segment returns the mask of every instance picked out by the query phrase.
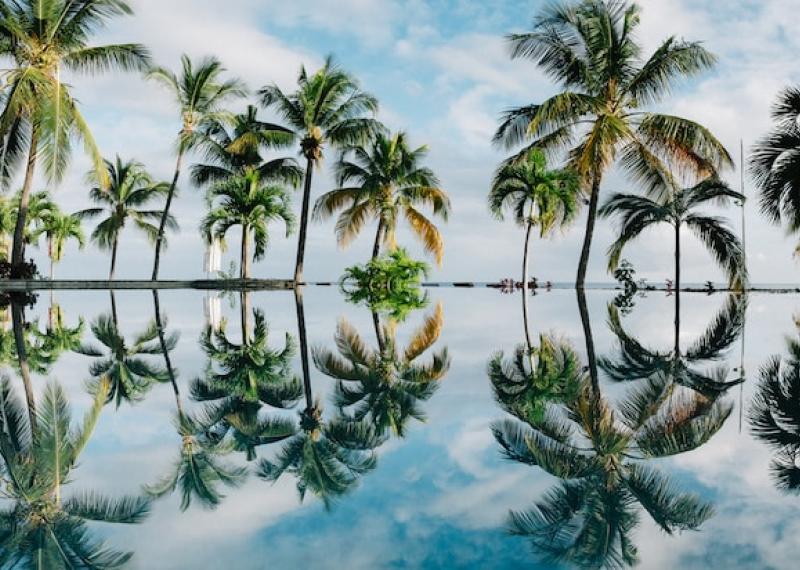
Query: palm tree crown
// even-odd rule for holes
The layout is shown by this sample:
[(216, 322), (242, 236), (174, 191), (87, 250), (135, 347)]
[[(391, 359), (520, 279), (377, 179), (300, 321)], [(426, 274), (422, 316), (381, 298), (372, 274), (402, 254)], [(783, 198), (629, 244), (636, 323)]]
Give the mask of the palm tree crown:
[(427, 153), (427, 147), (410, 148), (403, 132), (390, 136), (379, 132), (369, 147), (345, 147), (337, 167), (338, 183), (342, 186), (321, 196), (315, 204), (314, 217), (321, 219), (328, 218), (339, 210), (343, 210), (336, 223), (337, 240), (341, 246), (346, 246), (358, 235), (368, 220), (377, 218), (378, 226), (373, 253), (373, 259), (379, 255), (381, 245), (386, 245), (393, 251), (396, 247), (396, 230), (399, 217), (405, 217), (415, 235), (421, 240), (426, 250), (434, 255), (440, 265), (443, 254), (443, 240), (436, 226), (415, 207), (419, 204), (430, 206), (434, 214), (446, 220), (450, 211), (450, 201), (432, 170), (420, 164)]
[(731, 163), (731, 159), (722, 145), (707, 129), (696, 123), (676, 116), (643, 111), (643, 105), (661, 102), (678, 79), (694, 75), (712, 66), (715, 58), (698, 43), (668, 37), (647, 60), (642, 58), (642, 50), (635, 37), (640, 11), (639, 6), (627, 1), (573, 0), (546, 5), (534, 22), (532, 31), (508, 36), (512, 57), (530, 59), (562, 86), (562, 91), (541, 103), (511, 109), (505, 112), (494, 141), (508, 149), (523, 143), (527, 145), (516, 157), (523, 157), (531, 146), (552, 154), (570, 147), (568, 166), (578, 174), (590, 198), (586, 232), (578, 270), (577, 285), (583, 287), (590, 249), (601, 181), (608, 168), (616, 162), (651, 195), (661, 192), (672, 171), (702, 178)]
[(81, 226), (81, 220), (77, 215), (62, 213), (56, 209), (47, 215), (40, 226), (32, 232), (30, 238), (31, 242), (36, 243), (42, 235), (47, 239), (48, 253), (51, 263), (50, 278), (53, 279), (53, 264), (57, 263), (62, 260), (66, 243), (71, 239), (77, 240), (80, 250), (85, 246), (85, 235)]

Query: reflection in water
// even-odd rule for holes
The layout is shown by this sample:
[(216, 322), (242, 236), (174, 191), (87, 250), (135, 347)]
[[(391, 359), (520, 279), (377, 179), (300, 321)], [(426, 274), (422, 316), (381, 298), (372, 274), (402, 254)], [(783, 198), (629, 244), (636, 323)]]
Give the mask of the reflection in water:
[(334, 339), (338, 354), (319, 346), (313, 352), (315, 365), (324, 374), (336, 380), (335, 403), (345, 414), (348, 421), (358, 422), (367, 421), (380, 435), (390, 431), (401, 438), (406, 433), (406, 425), (411, 418), (424, 421), (426, 416), (420, 404), (430, 399), (438, 388), (438, 383), (446, 374), (451, 364), (447, 347), (433, 354), (431, 360), (425, 363), (417, 362), (439, 339), (444, 322), (442, 307), (440, 303), (431, 315), (426, 316), (421, 327), (414, 332), (404, 350), (399, 346), (396, 336), (397, 322), (390, 317), (386, 324), (381, 324), (379, 315), (373, 311), (377, 349), (370, 348), (352, 325), (341, 318)]

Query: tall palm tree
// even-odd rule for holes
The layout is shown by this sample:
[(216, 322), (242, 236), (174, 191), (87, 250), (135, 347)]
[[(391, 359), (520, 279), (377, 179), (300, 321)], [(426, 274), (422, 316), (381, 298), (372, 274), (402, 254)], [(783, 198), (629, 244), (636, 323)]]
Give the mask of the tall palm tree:
[(19, 269), (24, 261), (24, 236), (29, 198), (39, 156), (44, 159), (45, 173), (50, 180), (58, 182), (65, 172), (71, 153), (71, 141), (75, 139), (82, 141), (99, 174), (102, 170), (102, 159), (91, 132), (72, 95), (70, 86), (61, 82), (61, 69), (78, 73), (95, 74), (111, 70), (144, 70), (149, 64), (149, 52), (140, 44), (123, 44), (99, 46), (90, 45), (91, 37), (117, 17), (131, 15), (132, 11), (126, 0), (18, 0), (4, 5), (0, 13), (0, 52), (14, 62), (13, 67), (4, 74), (3, 83), (8, 85), (4, 98), (5, 107), (0, 118), (0, 140), (4, 141), (0, 171), (6, 179), (26, 157), (25, 177), (19, 201), (11, 264)]
[[(749, 163), (749, 169), (754, 178), (760, 194), (759, 201), (761, 212), (773, 223), (786, 222), (788, 231), (795, 234), (800, 230), (800, 177), (798, 173), (800, 142), (800, 87), (794, 86), (785, 89), (778, 97), (772, 109), (773, 127), (771, 131), (754, 145)], [(800, 254), (800, 244), (795, 251), (796, 255)]]
[(223, 107), (233, 99), (245, 96), (246, 90), (242, 82), (237, 79), (222, 80), (225, 69), (217, 58), (206, 58), (194, 63), (185, 53), (181, 58), (181, 74), (177, 75), (168, 69), (161, 67), (154, 68), (148, 73), (148, 77), (161, 83), (175, 98), (181, 118), (181, 129), (178, 134), (176, 166), (156, 236), (154, 265), (151, 280), (157, 280), (159, 270), (161, 249), (164, 244), (165, 230), (169, 224), (171, 203), (174, 197), (181, 172), (183, 158), (186, 153), (196, 147), (202, 136), (202, 129), (208, 125), (229, 119), (231, 115)]
[(63, 498), (64, 487), (72, 481), (80, 456), (90, 439), (98, 420), (109, 388), (107, 383), (102, 384), (80, 426), (73, 426), (70, 405), (62, 388), (53, 381), (45, 388), (42, 405), (37, 411), (35, 424), (29, 421), (7, 377), (3, 377), (0, 381), (0, 469), (4, 476), (4, 503), (0, 513), (0, 566), (7, 568), (25, 567), (62, 569), (75, 568), (120, 568), (128, 562), (133, 553), (113, 550), (91, 535), (88, 522), (99, 522), (133, 524), (142, 522), (150, 511), (150, 502), (145, 497), (131, 496), (112, 499), (93, 492), (82, 492)]
[[(97, 225), (90, 238), (102, 249), (111, 249), (111, 263), (109, 273), (109, 280), (114, 280), (119, 239), (126, 222), (130, 219), (136, 227), (145, 233), (150, 241), (155, 242), (158, 237), (159, 228), (152, 223), (158, 219), (162, 219), (166, 210), (144, 209), (147, 204), (166, 195), (169, 190), (168, 184), (154, 182), (142, 163), (132, 160), (125, 162), (118, 155), (114, 162), (105, 161), (105, 175), (110, 182), (106, 187), (99, 184), (100, 180), (90, 172), (89, 180), (95, 183), (89, 193), (91, 200), (102, 207), (91, 208), (75, 213), (80, 219), (97, 217), (104, 214), (107, 216)], [(177, 228), (177, 223), (172, 215), (167, 215), (165, 223), (171, 228)]]
[(63, 259), (64, 251), (67, 242), (72, 239), (77, 241), (81, 250), (85, 245), (85, 236), (81, 226), (81, 220), (77, 215), (60, 213), (60, 211), (54, 211), (47, 216), (39, 227), (32, 232), (30, 239), (35, 244), (42, 236), (46, 237), (50, 264), (50, 270), (49, 274), (51, 281), (54, 276), (54, 265)]
[(315, 365), (321, 372), (337, 381), (335, 396), (337, 407), (347, 412), (347, 417), (357, 422), (368, 421), (380, 435), (390, 431), (397, 436), (404, 437), (409, 419), (425, 420), (425, 414), (419, 405), (432, 397), (451, 365), (447, 347), (433, 354), (430, 361), (423, 363), (416, 361), (438, 341), (444, 322), (442, 308), (440, 304), (434, 313), (426, 317), (422, 326), (415, 331), (404, 350), (399, 347), (396, 337), (396, 323), (392, 321), (385, 325), (380, 324), (378, 315), (374, 313), (378, 350), (369, 348), (355, 329), (344, 319), (340, 320), (334, 339), (338, 354), (319, 346), (312, 352)]
[(593, 568), (613, 568), (636, 564), (639, 553), (631, 540), (639, 519), (636, 509), (637, 502), (666, 533), (697, 528), (714, 514), (712, 506), (695, 495), (680, 492), (665, 475), (646, 465), (647, 460), (671, 456), (697, 449), (717, 433), (731, 413), (731, 405), (721, 400), (712, 402), (690, 391), (667, 398), (661, 397), (667, 385), (663, 378), (653, 378), (646, 385), (630, 390), (616, 408), (602, 396), (591, 379), (573, 365), (577, 357), (573, 355), (563, 359), (563, 376), (578, 387), (577, 398), (544, 402), (544, 411), (528, 404), (526, 391), (520, 391), (518, 399), (510, 395), (518, 389), (514, 381), (501, 394), (500, 405), (515, 418), (494, 423), (492, 430), (506, 458), (539, 468), (562, 480), (528, 511), (512, 511), (509, 520), (511, 533), (529, 538), (534, 548), (550, 562)]
[(373, 96), (360, 90), (358, 83), (352, 76), (338, 67), (329, 55), (320, 69), (311, 75), (302, 66), (297, 80), (298, 86), (296, 92), (286, 95), (275, 83), (264, 87), (258, 92), (263, 107), (274, 109), (286, 123), (286, 127), (300, 138), (300, 151), (306, 162), (295, 274), (294, 279), (296, 283), (302, 282), (312, 180), (314, 168), (320, 166), (325, 147), (341, 148), (354, 145), (365, 144), (382, 126), (367, 114), (374, 115), (378, 107), (378, 102)]
[(233, 226), (240, 226), (242, 231), (240, 261), (240, 279), (250, 278), (250, 264), (249, 243), (252, 236), (255, 246), (252, 258), (255, 262), (263, 258), (269, 243), (269, 235), (268, 226), (271, 221), (282, 220), (286, 228), (286, 237), (290, 235), (294, 228), (295, 217), (291, 210), (291, 197), (283, 187), (268, 183), (262, 177), (258, 170), (253, 170), (216, 183), (209, 190), (208, 197), (209, 203), (214, 204), (201, 223), (201, 230), (208, 243), (218, 240), (224, 242), (225, 235)]
[(525, 227), (526, 231), (523, 254), (522, 278), (523, 294), (528, 289), (528, 252), (533, 227), (538, 226), (541, 239), (550, 234), (557, 228), (564, 228), (571, 224), (578, 212), (578, 202), (579, 182), (576, 174), (568, 170), (548, 170), (546, 157), (540, 149), (531, 149), (524, 158), (516, 162), (504, 164), (495, 175), (489, 195), (489, 206), (492, 214), (502, 221), (505, 209), (511, 210), (518, 225)]
[(414, 234), (421, 240), (426, 251), (434, 255), (439, 265), (442, 261), (444, 246), (442, 238), (436, 226), (418, 209), (418, 204), (431, 206), (433, 214), (447, 220), (450, 210), (450, 201), (432, 170), (420, 164), (427, 154), (427, 146), (410, 149), (404, 132), (390, 136), (379, 132), (368, 148), (361, 146), (345, 147), (337, 166), (338, 188), (319, 196), (314, 208), (314, 218), (327, 219), (341, 209), (336, 225), (337, 240), (340, 246), (347, 246), (360, 232), (370, 219), (377, 219), (378, 225), (371, 259), (377, 259), (383, 244), (393, 251), (397, 247), (395, 234), (399, 218), (404, 216)]
[(672, 225), (674, 229), (675, 286), (677, 292), (680, 288), (680, 230), (684, 226), (691, 230), (702, 242), (725, 273), (730, 288), (741, 290), (747, 282), (747, 270), (741, 240), (728, 228), (725, 219), (694, 212), (698, 208), (709, 203), (726, 204), (729, 199), (744, 200), (744, 196), (717, 178), (711, 177), (690, 188), (685, 188), (659, 200), (630, 194), (613, 194), (598, 212), (604, 217), (619, 215), (621, 219), (619, 236), (609, 249), (609, 259), (608, 268), (610, 272), (617, 268), (624, 247), (631, 241), (640, 236), (643, 231), (657, 224), (666, 223)]
[(496, 144), (510, 149), (525, 142), (525, 148), (515, 156), (524, 157), (531, 146), (552, 154), (569, 147), (567, 166), (580, 176), (582, 187), (589, 197), (587, 224), (575, 284), (583, 289), (589, 257), (602, 179), (613, 164), (619, 164), (630, 177), (652, 195), (662, 192), (671, 172), (681, 172), (692, 178), (703, 177), (732, 164), (731, 158), (721, 143), (703, 126), (683, 118), (643, 110), (644, 106), (662, 101), (678, 80), (695, 75), (713, 65), (715, 58), (698, 43), (669, 37), (645, 60), (635, 36), (640, 14), (639, 6), (626, 0), (568, 0), (545, 5), (535, 20), (531, 32), (507, 35), (512, 58), (530, 59), (561, 86), (562, 91), (541, 103), (514, 108), (505, 112), (494, 138)]

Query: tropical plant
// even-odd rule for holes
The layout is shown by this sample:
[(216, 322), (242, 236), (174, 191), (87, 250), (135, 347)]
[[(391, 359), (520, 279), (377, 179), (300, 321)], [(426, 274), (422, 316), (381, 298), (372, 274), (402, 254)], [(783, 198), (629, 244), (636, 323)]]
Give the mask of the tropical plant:
[(405, 133), (401, 132), (391, 136), (379, 132), (368, 148), (361, 146), (345, 147), (336, 168), (339, 187), (320, 196), (314, 207), (314, 218), (324, 220), (342, 210), (336, 222), (336, 234), (339, 245), (344, 247), (353, 241), (370, 219), (377, 219), (378, 223), (371, 259), (377, 259), (384, 244), (391, 252), (397, 248), (396, 233), (399, 218), (404, 217), (415, 235), (422, 243), (425, 250), (434, 256), (438, 264), (442, 263), (444, 244), (440, 232), (428, 218), (417, 209), (417, 205), (429, 205), (434, 213), (446, 221), (450, 211), (450, 201), (432, 170), (420, 164), (427, 154), (427, 146), (411, 149), (408, 145)]
[(181, 58), (181, 72), (179, 76), (164, 67), (157, 67), (150, 70), (148, 77), (162, 84), (175, 98), (178, 108), (182, 125), (178, 136), (176, 165), (172, 181), (167, 192), (166, 202), (155, 238), (155, 254), (152, 280), (157, 280), (159, 271), (161, 250), (164, 245), (165, 229), (169, 226), (171, 204), (176, 192), (184, 155), (198, 145), (204, 138), (204, 128), (229, 120), (231, 114), (223, 108), (232, 99), (244, 96), (246, 92), (243, 83), (236, 79), (221, 80), (225, 70), (220, 61), (215, 58), (206, 58), (194, 63), (185, 53)]
[(694, 212), (698, 208), (709, 203), (726, 204), (728, 199), (744, 200), (744, 196), (733, 190), (718, 178), (709, 178), (690, 188), (682, 189), (660, 200), (629, 194), (615, 194), (598, 210), (602, 217), (617, 216), (621, 218), (619, 236), (609, 249), (608, 271), (612, 272), (617, 268), (623, 250), (628, 243), (640, 236), (643, 231), (661, 223), (671, 224), (674, 229), (675, 289), (680, 290), (680, 259), (681, 255), (680, 232), (683, 226), (687, 227), (702, 241), (726, 275), (730, 288), (741, 290), (747, 282), (747, 271), (743, 249), (740, 240), (728, 227), (724, 219)]
[(566, 358), (564, 371), (568, 384), (577, 383), (577, 398), (545, 402), (543, 411), (527, 401), (526, 391), (519, 392), (521, 401), (504, 393), (498, 403), (515, 418), (496, 422), (491, 428), (506, 458), (539, 468), (562, 480), (529, 510), (510, 512), (510, 533), (528, 538), (547, 563), (592, 568), (616, 568), (637, 564), (638, 552), (633, 540), (633, 533), (639, 521), (637, 503), (661, 529), (669, 534), (683, 530), (695, 530), (714, 514), (712, 505), (693, 494), (681, 492), (665, 475), (645, 464), (648, 460), (675, 455), (697, 449), (717, 433), (731, 413), (731, 405), (720, 400), (712, 402), (690, 390), (668, 398), (662, 397), (669, 383), (662, 377), (652, 378), (646, 384), (630, 391), (615, 409), (599, 392), (591, 379), (573, 366), (575, 356)]
[(258, 170), (252, 170), (243, 174), (215, 183), (210, 189), (208, 197), (210, 203), (214, 204), (201, 223), (201, 230), (208, 243), (218, 240), (224, 243), (225, 235), (233, 226), (241, 226), (242, 231), (240, 265), (240, 279), (250, 278), (250, 264), (249, 243), (252, 236), (255, 246), (252, 258), (255, 262), (263, 258), (269, 243), (269, 235), (268, 226), (271, 221), (282, 220), (286, 228), (286, 237), (290, 235), (294, 228), (295, 219), (291, 209), (291, 198), (283, 187), (268, 183), (262, 177)]
[(357, 265), (347, 268), (340, 282), (340, 288), (348, 302), (355, 304), (363, 304), (375, 312), (386, 314), (396, 321), (403, 321), (410, 312), (427, 306), (428, 297), (421, 287), (422, 278), (428, 275), (428, 267), (425, 263), (411, 259), (403, 248), (398, 248), (389, 254), (373, 259), (364, 265)]
[(12, 254), (12, 266), (21, 267), (24, 261), (25, 231), (29, 199), (38, 159), (43, 158), (46, 177), (55, 183), (63, 177), (70, 157), (72, 139), (81, 140), (98, 173), (103, 169), (101, 156), (91, 132), (72, 95), (70, 86), (61, 81), (61, 71), (92, 74), (113, 70), (144, 70), (149, 64), (148, 50), (138, 44), (123, 44), (99, 46), (88, 45), (93, 35), (115, 18), (133, 14), (126, 0), (17, 0), (6, 4), (0, 12), (0, 53), (13, 61), (13, 66), (3, 74), (3, 83), (8, 86), (3, 95), (4, 109), (0, 117), (0, 140), (4, 141), (0, 174), (7, 182), (23, 159), (26, 164), (24, 180), (19, 202)]
[(0, 512), (0, 568), (99, 568), (108, 569), (123, 567), (132, 556), (132, 552), (121, 552), (110, 548), (91, 534), (88, 523), (100, 522), (133, 524), (142, 522), (151, 508), (147, 498), (132, 496), (112, 499), (90, 490), (63, 498), (64, 486), (73, 481), (79, 458), (89, 441), (100, 415), (109, 387), (107, 383), (102, 383), (80, 426), (73, 426), (70, 405), (62, 388), (55, 382), (49, 383), (44, 391), (42, 405), (36, 412), (36, 423), (30, 422), (7, 377), (3, 377), (0, 383), (0, 467), (4, 504)]
[(489, 195), (489, 207), (492, 214), (502, 220), (506, 209), (513, 212), (516, 223), (526, 229), (523, 254), (522, 277), (523, 292), (528, 288), (528, 266), (530, 239), (534, 225), (539, 228), (539, 237), (544, 238), (558, 228), (563, 229), (572, 223), (578, 211), (579, 203), (579, 180), (574, 172), (567, 170), (548, 170), (546, 157), (542, 151), (534, 148), (529, 151), (526, 156), (518, 161), (504, 164), (495, 175)]
[(320, 166), (325, 147), (341, 148), (366, 144), (382, 127), (377, 121), (364, 115), (376, 113), (378, 106), (377, 100), (372, 96), (360, 90), (358, 83), (352, 76), (339, 68), (329, 55), (320, 69), (310, 76), (303, 66), (298, 75), (296, 92), (287, 95), (275, 84), (263, 87), (259, 92), (261, 104), (265, 107), (274, 109), (286, 123), (286, 128), (300, 138), (300, 151), (306, 162), (295, 275), (295, 282), (302, 282), (312, 181), (314, 168)]
[(344, 319), (339, 321), (334, 339), (338, 354), (319, 346), (312, 351), (315, 366), (324, 374), (336, 380), (335, 402), (338, 408), (344, 411), (348, 419), (358, 422), (367, 421), (380, 435), (390, 431), (397, 436), (404, 437), (409, 419), (426, 420), (420, 404), (431, 398), (449, 369), (451, 361), (446, 347), (433, 355), (430, 361), (423, 363), (417, 362), (439, 339), (444, 322), (442, 308), (439, 304), (434, 313), (426, 317), (421, 327), (414, 332), (405, 350), (399, 348), (396, 336), (396, 323), (391, 320), (381, 327), (376, 314), (377, 350), (368, 347), (356, 330)]
[(56, 210), (49, 213), (43, 220), (40, 226), (33, 231), (30, 237), (31, 243), (36, 243), (43, 235), (47, 241), (48, 255), (50, 262), (50, 269), (49, 274), (51, 281), (54, 276), (54, 265), (62, 260), (66, 243), (71, 239), (77, 240), (80, 250), (85, 246), (85, 236), (81, 226), (80, 218), (76, 215), (62, 213)]
[[(800, 143), (800, 87), (787, 87), (780, 93), (772, 109), (772, 116), (774, 123), (772, 130), (755, 144), (750, 157), (749, 168), (759, 190), (759, 201), (761, 212), (772, 222), (778, 224), (785, 220), (788, 233), (796, 234), (800, 228), (800, 174), (798, 174)], [(800, 255), (800, 244), (795, 250), (795, 255)]]
[(703, 178), (733, 163), (721, 143), (703, 126), (683, 118), (643, 110), (644, 106), (661, 102), (679, 79), (693, 76), (713, 65), (715, 58), (698, 43), (669, 37), (646, 59), (642, 59), (642, 49), (635, 36), (640, 16), (640, 6), (625, 0), (570, 0), (545, 5), (534, 22), (532, 31), (507, 35), (512, 57), (530, 59), (561, 86), (562, 91), (543, 102), (510, 109), (505, 112), (494, 138), (496, 144), (509, 148), (526, 145), (512, 160), (526, 156), (530, 148), (537, 148), (551, 155), (569, 147), (567, 167), (577, 173), (589, 198), (587, 224), (576, 279), (578, 289), (584, 286), (602, 179), (612, 165), (617, 164), (650, 195), (656, 196), (676, 184), (672, 173), (685, 174), (688, 179)]
[[(119, 240), (125, 224), (129, 220), (148, 237), (151, 242), (155, 242), (158, 236), (158, 227), (152, 223), (163, 217), (165, 210), (143, 209), (147, 204), (166, 195), (169, 189), (167, 184), (154, 182), (142, 163), (132, 160), (125, 162), (118, 155), (114, 162), (106, 160), (104, 177), (110, 181), (105, 187), (95, 173), (90, 172), (87, 178), (94, 185), (88, 194), (93, 202), (103, 206), (83, 210), (74, 214), (81, 219), (89, 219), (106, 215), (91, 234), (91, 239), (102, 249), (111, 251), (111, 262), (108, 279), (113, 280), (115, 272)], [(167, 215), (165, 223), (172, 229), (177, 229), (177, 224), (173, 216)]]

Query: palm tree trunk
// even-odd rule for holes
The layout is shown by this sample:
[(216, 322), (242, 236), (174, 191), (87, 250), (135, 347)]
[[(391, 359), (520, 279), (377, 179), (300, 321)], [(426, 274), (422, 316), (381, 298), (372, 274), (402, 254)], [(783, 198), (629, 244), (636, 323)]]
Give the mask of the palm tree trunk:
[(156, 281), (158, 277), (160, 262), (161, 247), (164, 239), (165, 227), (169, 216), (169, 212), (176, 188), (178, 180), (180, 175), (183, 155), (183, 148), (178, 153), (175, 170), (172, 182), (168, 193), (167, 198), (161, 218), (157, 235), (155, 249), (154, 265), (151, 280)]
[(313, 405), (313, 400), (308, 357), (308, 350), (302, 286), (294, 288), (296, 310), (298, 325), (298, 331), (300, 342), (300, 353), (306, 403), (306, 409), (311, 409)]
[(54, 251), (52, 238), (50, 237), (48, 240), (48, 247), (49, 269), (49, 278), (52, 282), (54, 275), (54, 261), (53, 257)]
[(250, 275), (248, 245), (248, 237), (249, 229), (247, 224), (242, 224), (242, 236), (240, 262), (240, 279), (248, 279)]
[(111, 263), (109, 275), (109, 280), (113, 280), (115, 275), (115, 271), (117, 255), (118, 247), (118, 235), (114, 239), (112, 246)]
[(373, 324), (379, 349), (379, 352), (383, 353), (385, 346), (385, 340), (383, 335), (379, 315), (375, 310), (371, 311), (372, 315)]
[(588, 367), (592, 387), (596, 398), (599, 398), (600, 393), (599, 386), (598, 370), (596, 360), (595, 350), (588, 307), (586, 300), (585, 293), (583, 288), (577, 288), (576, 291), (578, 306), (584, 333)]
[(599, 198), (599, 192), (601, 179), (601, 175), (595, 171), (593, 178), (586, 229), (580, 258), (576, 280), (576, 288), (583, 289), (585, 282), (585, 277), (588, 265), (593, 234)]
[(529, 327), (528, 298), (528, 259), (530, 241), (533, 224), (529, 218), (527, 225), (525, 242), (523, 256), (522, 281), (523, 316), (525, 337), (529, 356), (531, 359), (531, 365), (533, 365), (532, 358), (532, 349), (533, 347)]
[(31, 432), (35, 435), (37, 426), (36, 415), (36, 407), (34, 393), (31, 380), (30, 371), (24, 337), (24, 326), (25, 322), (24, 311), (24, 306), (18, 301), (12, 300), (11, 304), (12, 320), (12, 324), (19, 367), (25, 393)]
[(678, 357), (680, 347), (679, 343), (680, 327), (680, 294), (681, 286), (680, 263), (680, 223), (675, 223), (675, 250), (674, 254), (675, 258), (675, 301), (674, 330), (675, 356)]
[(114, 289), (109, 291), (111, 303), (112, 317), (112, 321), (117, 332), (119, 332), (118, 315)]
[(30, 195), (32, 187), (38, 153), (38, 129), (35, 125), (32, 129), (28, 158), (25, 175), (19, 203), (13, 240), (11, 264), (12, 264), (12, 276), (19, 276), (20, 269), (24, 262), (25, 248), (24, 236), (27, 223), (27, 217)]
[(240, 296), (240, 318), (242, 338), (242, 347), (248, 343), (249, 327), (249, 317), (251, 313), (250, 306), (249, 293), (245, 291), (241, 291)]
[(385, 231), (385, 224), (382, 216), (379, 221), (374, 244), (372, 255), (372, 260), (377, 259), (380, 254), (380, 249), (384, 231)]
[(296, 285), (302, 283), (303, 278), (304, 258), (307, 234), (308, 216), (313, 170), (313, 160), (309, 158), (307, 163), (304, 180), (304, 185), (301, 214), (300, 227), (298, 239), (298, 245), (294, 280)]
[(161, 317), (158, 291), (154, 288), (152, 291), (154, 302), (154, 306), (155, 318), (161, 349), (164, 356), (167, 371), (173, 390), (176, 402), (176, 408), (179, 416), (182, 421), (184, 414), (180, 394), (171, 360), (166, 342), (165, 333)]

